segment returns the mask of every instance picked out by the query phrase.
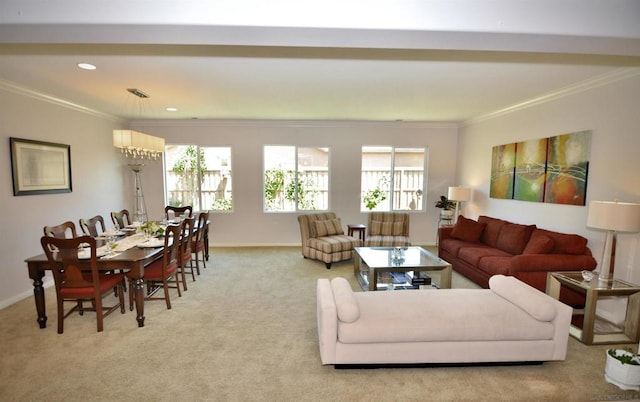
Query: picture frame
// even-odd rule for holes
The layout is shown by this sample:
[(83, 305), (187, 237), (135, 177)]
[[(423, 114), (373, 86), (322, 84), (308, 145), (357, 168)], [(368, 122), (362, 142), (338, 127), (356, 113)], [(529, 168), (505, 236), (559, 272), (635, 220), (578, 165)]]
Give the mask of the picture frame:
[(70, 145), (10, 137), (10, 146), (13, 186), (14, 196), (61, 193), (68, 193), (72, 191), (72, 183), (70, 153)]

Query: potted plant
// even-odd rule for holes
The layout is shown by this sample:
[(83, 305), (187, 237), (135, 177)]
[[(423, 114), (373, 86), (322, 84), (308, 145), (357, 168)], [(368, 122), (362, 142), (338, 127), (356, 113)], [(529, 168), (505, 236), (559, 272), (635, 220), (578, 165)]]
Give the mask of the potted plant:
[(454, 213), (454, 211), (456, 207), (456, 202), (449, 200), (446, 196), (442, 195), (441, 195), (439, 200), (435, 203), (435, 207), (441, 209), (441, 216), (444, 217), (452, 217)]
[(636, 355), (629, 349), (608, 349), (606, 355), (607, 357), (604, 376), (606, 381), (615, 385), (624, 390), (631, 390), (640, 391), (640, 355)]

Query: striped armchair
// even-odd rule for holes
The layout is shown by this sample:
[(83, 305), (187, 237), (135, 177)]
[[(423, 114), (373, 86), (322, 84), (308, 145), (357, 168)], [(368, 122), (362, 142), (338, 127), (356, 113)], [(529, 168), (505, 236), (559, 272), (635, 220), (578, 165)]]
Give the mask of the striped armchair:
[(362, 240), (353, 237), (345, 235), (340, 219), (332, 212), (322, 213), (298, 215), (298, 221), (300, 226), (302, 247), (302, 255), (306, 258), (319, 260), (324, 262), (327, 269), (331, 269), (331, 263), (352, 259), (353, 248), (362, 246)]
[(364, 245), (368, 247), (381, 246), (410, 246), (411, 244), (409, 237), (409, 224), (410, 222), (408, 213), (388, 212), (370, 212), (368, 219), (368, 235)]

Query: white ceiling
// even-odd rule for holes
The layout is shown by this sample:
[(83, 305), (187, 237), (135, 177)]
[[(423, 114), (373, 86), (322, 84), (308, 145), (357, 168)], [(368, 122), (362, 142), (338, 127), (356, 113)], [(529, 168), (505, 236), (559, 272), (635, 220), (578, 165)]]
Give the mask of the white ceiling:
[[(614, 9), (610, 0), (440, 0), (325, 1), (321, 2), (276, 0), (173, 1), (167, 0), (58, 0), (55, 4), (32, 0), (2, 0), (0, 7), (0, 87), (127, 119), (261, 119), (386, 120), (463, 122), (531, 102), (640, 73), (640, 1), (616, 0)], [(139, 88), (151, 96), (144, 102), (128, 93), (125, 88)], [(97, 65), (96, 71), (83, 71), (75, 66), (81, 61)], [(164, 111), (171, 105), (177, 112)]]

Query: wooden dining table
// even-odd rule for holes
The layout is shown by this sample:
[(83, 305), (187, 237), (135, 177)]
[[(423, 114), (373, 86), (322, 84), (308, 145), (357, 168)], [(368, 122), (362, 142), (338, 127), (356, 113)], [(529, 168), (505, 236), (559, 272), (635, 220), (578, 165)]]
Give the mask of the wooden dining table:
[[(124, 270), (129, 272), (133, 282), (133, 289), (128, 289), (134, 292), (136, 311), (136, 319), (139, 327), (143, 327), (145, 319), (144, 312), (144, 271), (146, 266), (158, 259), (162, 258), (163, 252), (163, 247), (149, 248), (133, 247), (107, 258), (98, 258), (97, 268), (101, 271)], [(45, 254), (43, 253), (26, 259), (29, 277), (33, 280), (35, 305), (36, 304), (37, 318), (40, 328), (46, 328), (47, 318), (46, 314), (45, 295), (42, 280), (47, 270), (52, 270)], [(87, 269), (89, 269), (89, 260), (86, 260)]]

